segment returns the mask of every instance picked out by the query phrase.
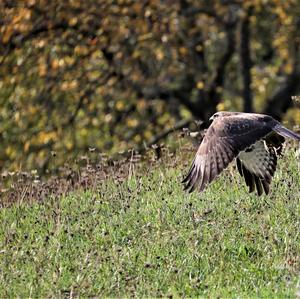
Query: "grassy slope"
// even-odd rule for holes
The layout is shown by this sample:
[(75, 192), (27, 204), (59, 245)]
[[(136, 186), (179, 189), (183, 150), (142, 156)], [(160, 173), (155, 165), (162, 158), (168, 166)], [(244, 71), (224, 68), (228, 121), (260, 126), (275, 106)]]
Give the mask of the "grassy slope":
[(150, 168), (147, 175), (134, 175), (123, 183), (105, 182), (94, 191), (78, 193), (56, 200), (48, 200), (41, 203), (16, 205), (0, 210), (0, 297), (16, 296), (27, 297), (95, 295), (112, 296), (165, 296), (170, 295), (235, 297), (239, 296), (280, 297), (295, 297), (299, 289), (299, 190), (300, 182), (299, 169), (292, 150), (286, 159), (281, 162), (273, 183), (271, 196), (258, 198), (254, 195), (248, 195), (240, 177), (230, 169), (204, 193), (188, 195), (183, 192), (179, 181), (183, 166), (172, 167), (169, 163)]

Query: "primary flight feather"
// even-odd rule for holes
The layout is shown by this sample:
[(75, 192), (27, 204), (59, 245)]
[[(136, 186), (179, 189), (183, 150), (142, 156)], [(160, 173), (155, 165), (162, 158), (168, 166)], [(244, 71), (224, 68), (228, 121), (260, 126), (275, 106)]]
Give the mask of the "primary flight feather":
[(211, 182), (236, 158), (237, 167), (240, 174), (245, 180), (250, 192), (252, 192), (256, 189), (259, 196), (264, 192), (269, 194), (269, 186), (277, 166), (277, 158), (281, 155), (284, 142), (286, 137), (300, 141), (300, 135), (286, 128), (279, 122), (267, 115), (261, 114), (233, 112), (217, 112), (211, 118), (212, 122), (205, 135), (200, 145), (187, 175), (182, 182), (185, 184), (185, 190), (194, 191), (197, 187), (201, 192)]

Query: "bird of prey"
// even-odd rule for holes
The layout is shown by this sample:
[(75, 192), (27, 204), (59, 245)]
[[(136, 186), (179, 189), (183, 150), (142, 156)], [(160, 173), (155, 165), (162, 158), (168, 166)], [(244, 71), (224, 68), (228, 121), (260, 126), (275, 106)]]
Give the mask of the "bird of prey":
[(268, 195), (270, 188), (270, 184), (276, 168), (278, 157), (281, 155), (285, 138), (291, 138), (300, 141), (300, 136), (292, 131), (286, 128), (279, 122), (267, 115), (261, 114), (234, 112), (224, 112), (216, 112), (210, 119), (212, 122), (207, 131), (200, 145), (187, 175), (182, 182), (185, 186), (184, 189), (192, 192), (197, 188), (202, 191), (228, 166), (230, 162), (236, 158), (236, 162), (239, 173), (244, 178), (250, 193), (256, 190), (259, 196), (263, 194), (263, 190)]

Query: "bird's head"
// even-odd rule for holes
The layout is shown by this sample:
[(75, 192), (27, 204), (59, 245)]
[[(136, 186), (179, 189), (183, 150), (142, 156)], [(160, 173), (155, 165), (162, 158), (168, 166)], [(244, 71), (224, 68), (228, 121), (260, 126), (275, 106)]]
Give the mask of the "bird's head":
[(215, 119), (220, 116), (220, 112), (218, 112), (214, 114), (209, 118), (209, 121), (213, 121)]
[(216, 119), (217, 118), (222, 117), (226, 117), (234, 115), (239, 114), (239, 112), (234, 112), (224, 111), (221, 111), (217, 112), (211, 116), (209, 120), (212, 121)]

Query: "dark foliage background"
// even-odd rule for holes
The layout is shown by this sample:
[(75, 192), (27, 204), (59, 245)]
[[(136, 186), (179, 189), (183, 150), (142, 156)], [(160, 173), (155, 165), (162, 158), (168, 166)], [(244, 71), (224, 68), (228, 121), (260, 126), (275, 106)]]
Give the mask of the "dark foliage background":
[(114, 153), (132, 148), (141, 149), (159, 141), (169, 133), (189, 125), (192, 119), (207, 120), (209, 116), (217, 110), (237, 110), (266, 112), (279, 119), (285, 118), (291, 126), (300, 122), (299, 104), (291, 98), (299, 91), (299, 52), (300, 6), (298, 0), (251, 0), (245, 1), (207, 0), (151, 0), (147, 1), (113, 0), (75, 0), (65, 1), (27, 0), (21, 1), (0, 1), (0, 102), (1, 106), (0, 127), (0, 168), (15, 170), (37, 168), (42, 171), (62, 165), (66, 160), (95, 149), (99, 152)]

